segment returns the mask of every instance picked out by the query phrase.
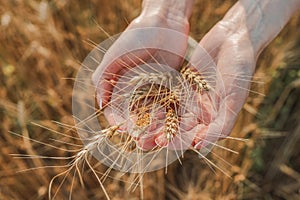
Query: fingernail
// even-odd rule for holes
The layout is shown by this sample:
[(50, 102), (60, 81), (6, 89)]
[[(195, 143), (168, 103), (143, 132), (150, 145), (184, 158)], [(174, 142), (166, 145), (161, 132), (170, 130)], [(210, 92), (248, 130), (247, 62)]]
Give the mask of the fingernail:
[(200, 149), (202, 147), (202, 143), (204, 142), (200, 141), (194, 145), (195, 150), (196, 149)]
[(98, 98), (99, 100), (99, 107), (101, 111), (103, 107), (103, 102), (102, 98)]

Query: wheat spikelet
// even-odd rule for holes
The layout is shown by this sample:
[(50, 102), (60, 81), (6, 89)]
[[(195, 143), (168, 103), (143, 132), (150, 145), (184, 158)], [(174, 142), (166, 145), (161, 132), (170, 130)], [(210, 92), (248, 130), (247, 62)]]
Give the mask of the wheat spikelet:
[(150, 124), (150, 114), (148, 113), (146, 108), (144, 106), (141, 110), (141, 111), (138, 112), (138, 118), (136, 122), (136, 125), (139, 127), (144, 127)]
[(204, 91), (209, 91), (209, 86), (202, 76), (197, 72), (193, 71), (191, 68), (185, 67), (181, 70), (182, 77), (189, 82), (189, 84), (196, 86), (196, 90), (201, 93)]
[(169, 143), (177, 133), (178, 131), (178, 121), (179, 123), (178, 116), (177, 117), (176, 113), (173, 108), (169, 107), (167, 110), (166, 119), (164, 128), (164, 132)]

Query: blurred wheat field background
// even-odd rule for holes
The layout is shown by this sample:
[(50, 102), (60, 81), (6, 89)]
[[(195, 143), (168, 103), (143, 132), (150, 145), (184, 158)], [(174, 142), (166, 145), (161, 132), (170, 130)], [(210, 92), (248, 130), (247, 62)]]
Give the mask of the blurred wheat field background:
[[(94, 0), (75, 1), (61, 0), (40, 1), (36, 0), (9, 0), (0, 2), (0, 119), (0, 199), (48, 199), (48, 186), (52, 177), (63, 171), (62, 167), (44, 167), (66, 165), (67, 160), (39, 159), (16, 159), (11, 154), (23, 154), (62, 157), (71, 156), (71, 153), (25, 139), (29, 138), (56, 146), (62, 149), (75, 149), (71, 144), (82, 145), (79, 140), (64, 137), (40, 126), (77, 137), (76, 130), (63, 125), (74, 125), (71, 108), (74, 79), (82, 61), (93, 48), (92, 43), (99, 43), (108, 37), (101, 29), (112, 35), (122, 32), (131, 20), (139, 14), (141, 7), (141, 1), (137, 0), (120, 1)], [(298, 13), (259, 58), (251, 92), (231, 136), (249, 139), (245, 142), (227, 139), (219, 142), (224, 146), (238, 152), (239, 155), (217, 148), (207, 157), (230, 175), (231, 179), (218, 169), (213, 170), (207, 163), (192, 152), (186, 152), (182, 164), (175, 162), (169, 166), (167, 174), (162, 170), (145, 174), (143, 184), (144, 199), (300, 199), (300, 132), (300, 98), (300, 17)], [(191, 36), (198, 41), (226, 12), (236, 1), (220, 1), (196, 0), (191, 20)], [(84, 175), (84, 188), (77, 177), (72, 184), (72, 178), (66, 179), (55, 199), (68, 199), (72, 188), (72, 199), (105, 199), (104, 194), (92, 173), (86, 168)], [(132, 176), (113, 171), (103, 183), (111, 199), (140, 199), (140, 189), (127, 191), (133, 180)], [(106, 167), (97, 165), (99, 172), (105, 172)], [(60, 179), (54, 183), (54, 189), (59, 188)], [(39, 168), (22, 172), (18, 171)], [(257, 94), (262, 92), (265, 96)], [(230, 165), (220, 159), (226, 160)], [(12, 133), (24, 136), (20, 137)]]

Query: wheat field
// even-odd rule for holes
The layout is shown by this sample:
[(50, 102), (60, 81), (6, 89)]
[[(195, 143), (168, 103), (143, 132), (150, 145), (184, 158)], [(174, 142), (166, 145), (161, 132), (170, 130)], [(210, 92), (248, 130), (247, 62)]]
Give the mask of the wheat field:
[[(48, 199), (49, 184), (54, 176), (65, 171), (65, 167), (70, 161), (65, 158), (73, 156), (76, 149), (82, 146), (75, 128), (72, 113), (72, 93), (74, 80), (82, 62), (95, 45), (112, 35), (122, 32), (130, 21), (138, 15), (141, 9), (141, 1), (135, 0), (86, 0), (82, 1), (56, 0), (8, 0), (0, 2), (0, 149), (0, 199)], [(296, 14), (275, 40), (267, 47), (259, 58), (249, 97), (230, 136), (248, 140), (224, 139), (219, 144), (239, 154), (217, 147), (207, 156), (208, 160), (200, 159), (195, 153), (186, 151), (183, 160), (171, 163), (166, 174), (164, 169), (143, 174), (141, 182), (138, 176), (110, 170), (91, 157), (90, 164), (94, 166), (100, 177), (107, 177), (99, 182), (85, 162), (79, 166), (82, 176), (76, 176), (71, 172), (67, 178), (59, 177), (53, 181), (50, 193), (57, 199), (105, 199), (105, 191), (111, 199), (182, 199), (199, 200), (204, 199), (300, 199), (300, 152), (298, 147), (300, 143), (300, 120), (299, 116), (300, 108), (300, 15)], [(199, 41), (236, 1), (230, 0), (220, 1), (195, 0), (194, 10), (190, 20), (192, 37)], [(212, 167), (209, 161), (215, 163), (219, 168)], [(28, 157), (19, 155), (33, 155)], [(106, 176), (100, 176), (107, 172)]]

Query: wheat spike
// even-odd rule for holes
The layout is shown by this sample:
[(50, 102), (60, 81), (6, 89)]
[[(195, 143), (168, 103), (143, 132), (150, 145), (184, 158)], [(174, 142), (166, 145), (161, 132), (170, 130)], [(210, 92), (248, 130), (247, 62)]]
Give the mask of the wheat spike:
[(194, 85), (196, 86), (196, 90), (202, 94), (204, 90), (205, 91), (209, 91), (209, 87), (207, 83), (204, 79), (199, 73), (194, 71), (190, 68), (184, 67), (181, 71), (182, 77), (190, 83), (188, 84)]

